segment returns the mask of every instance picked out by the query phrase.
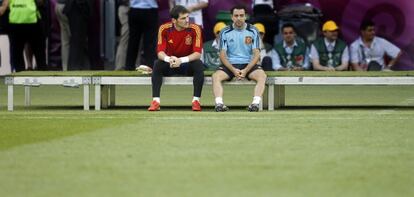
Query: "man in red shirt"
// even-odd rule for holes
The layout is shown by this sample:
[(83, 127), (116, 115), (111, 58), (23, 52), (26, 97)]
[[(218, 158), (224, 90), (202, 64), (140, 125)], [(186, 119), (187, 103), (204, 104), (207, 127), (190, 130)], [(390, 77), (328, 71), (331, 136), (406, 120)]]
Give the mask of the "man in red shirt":
[(192, 103), (192, 111), (201, 111), (200, 100), (201, 94), (204, 81), (203, 64), (200, 59), (203, 44), (202, 39), (202, 33), (201, 29), (198, 25), (189, 23), (189, 12), (184, 6), (176, 6), (169, 12), (172, 18), (171, 22), (166, 23), (160, 26), (158, 34), (157, 53), (158, 59), (154, 66), (152, 74), (152, 88), (153, 100), (148, 110), (151, 111), (156, 111), (160, 110), (160, 91), (163, 79), (163, 76), (169, 76), (177, 74), (189, 76), (193, 76), (193, 81), (194, 91)]

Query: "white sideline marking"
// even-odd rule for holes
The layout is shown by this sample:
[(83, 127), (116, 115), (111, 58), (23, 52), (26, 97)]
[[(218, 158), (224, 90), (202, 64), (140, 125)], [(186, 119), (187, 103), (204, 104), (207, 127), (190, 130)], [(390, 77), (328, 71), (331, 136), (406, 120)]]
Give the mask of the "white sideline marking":
[[(385, 109), (387, 110), (382, 110), (376, 113), (378, 115), (388, 115), (393, 114), (397, 111), (393, 109)], [(398, 104), (402, 105), (413, 105), (414, 103), (414, 97), (413, 97), (406, 99)]]
[(382, 110), (376, 113), (378, 115), (388, 115), (392, 114), (396, 112), (397, 111), (392, 109), (388, 109), (386, 110)]
[[(195, 117), (191, 116), (187, 117), (159, 117), (147, 116), (145, 117), (139, 117), (136, 119), (143, 120), (276, 120), (280, 117), (221, 117), (223, 116), (215, 117)], [(8, 117), (2, 116), (4, 117), (0, 117), (0, 120), (8, 120), (25, 119), (23, 120), (31, 119), (29, 120), (46, 119), (53, 120), (57, 119), (76, 120), (99, 119), (122, 119), (131, 118), (131, 116), (96, 116), (88, 118), (84, 117), (50, 116), (22, 117), (23, 116), (15, 117)], [(406, 117), (406, 115), (403, 117), (384, 117), (378, 113), (379, 116), (369, 117), (337, 117), (339, 118), (331, 117), (305, 117), (301, 118), (295, 117), (295, 120), (378, 120), (379, 118), (382, 120), (413, 120), (414, 117)]]

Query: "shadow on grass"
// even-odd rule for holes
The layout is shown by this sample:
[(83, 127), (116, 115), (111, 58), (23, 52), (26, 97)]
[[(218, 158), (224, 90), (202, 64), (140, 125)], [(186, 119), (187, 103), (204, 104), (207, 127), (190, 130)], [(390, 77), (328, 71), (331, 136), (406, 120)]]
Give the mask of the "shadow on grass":
[(405, 106), (385, 105), (342, 105), (328, 106), (324, 105), (326, 106), (285, 106), (281, 108), (275, 109), (276, 110), (325, 110), (336, 110), (340, 109), (353, 110), (382, 110), (389, 109), (408, 110), (414, 110), (414, 106)]
[[(329, 105), (303, 106), (297, 105), (295, 106), (285, 106), (274, 110), (336, 110), (340, 109), (353, 110), (384, 110), (388, 109), (409, 110), (414, 110), (414, 106), (406, 106), (384, 105)], [(25, 111), (36, 110), (34, 111), (43, 110), (55, 110), (78, 111), (83, 111), (83, 106), (65, 106), (61, 105), (55, 106), (48, 106), (39, 105), (35, 106), (28, 106), (30, 107), (19, 106), (15, 107), (15, 111)], [(132, 111), (141, 110), (145, 111), (149, 108), (147, 106), (119, 105), (117, 106), (111, 106), (107, 108), (101, 108), (101, 110), (121, 110)], [(181, 111), (191, 110), (191, 106), (186, 105), (184, 106), (173, 106), (163, 106), (160, 108), (164, 111), (172, 111), (176, 110)], [(244, 110), (248, 107), (244, 105), (232, 105), (228, 108), (238, 110)], [(203, 111), (214, 111), (214, 106), (202, 106)], [(94, 105), (90, 106), (90, 111), (95, 111)], [(267, 107), (263, 109), (267, 112)]]

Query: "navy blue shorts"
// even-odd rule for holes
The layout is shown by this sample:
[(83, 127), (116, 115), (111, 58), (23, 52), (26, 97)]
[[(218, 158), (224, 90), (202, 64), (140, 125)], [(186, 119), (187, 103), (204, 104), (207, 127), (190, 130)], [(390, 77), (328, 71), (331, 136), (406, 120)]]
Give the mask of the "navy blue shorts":
[[(217, 70), (221, 70), (225, 72), (229, 77), (230, 78), (226, 81), (230, 81), (235, 77), (234, 75), (226, 66), (222, 65), (218, 67)], [(249, 74), (256, 70), (260, 69), (263, 70), (261, 66), (256, 64), (255, 66), (254, 66), (247, 72), (246, 77), (248, 80), (252, 80), (248, 77), (249, 75)], [(244, 69), (247, 65), (248, 64), (235, 64), (232, 66), (240, 70)]]

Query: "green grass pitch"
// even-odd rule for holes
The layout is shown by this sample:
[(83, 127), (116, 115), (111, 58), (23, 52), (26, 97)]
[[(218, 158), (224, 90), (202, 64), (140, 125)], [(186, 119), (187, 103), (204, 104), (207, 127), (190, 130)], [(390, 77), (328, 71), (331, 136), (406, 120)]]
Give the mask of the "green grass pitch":
[(373, 86), (356, 87), (348, 86), (323, 87), (313, 86), (286, 88), (287, 108), (270, 112), (249, 113), (244, 109), (251, 101), (252, 87), (225, 86), (224, 102), (231, 108), (229, 113), (213, 113), (213, 99), (210, 86), (204, 86), (202, 104), (206, 106), (202, 113), (190, 112), (192, 86), (164, 86), (162, 92), (162, 111), (154, 113), (147, 112), (146, 108), (150, 101), (151, 87), (117, 87), (117, 107), (96, 112), (82, 110), (82, 90), (59, 87), (46, 87), (32, 88), (32, 106), (24, 107), (23, 87), (15, 87), (15, 112), (7, 112), (6, 90), (2, 78), (0, 88), (0, 196), (202, 196), (376, 196), (414, 196), (414, 87), (400, 86), (389, 87)]

